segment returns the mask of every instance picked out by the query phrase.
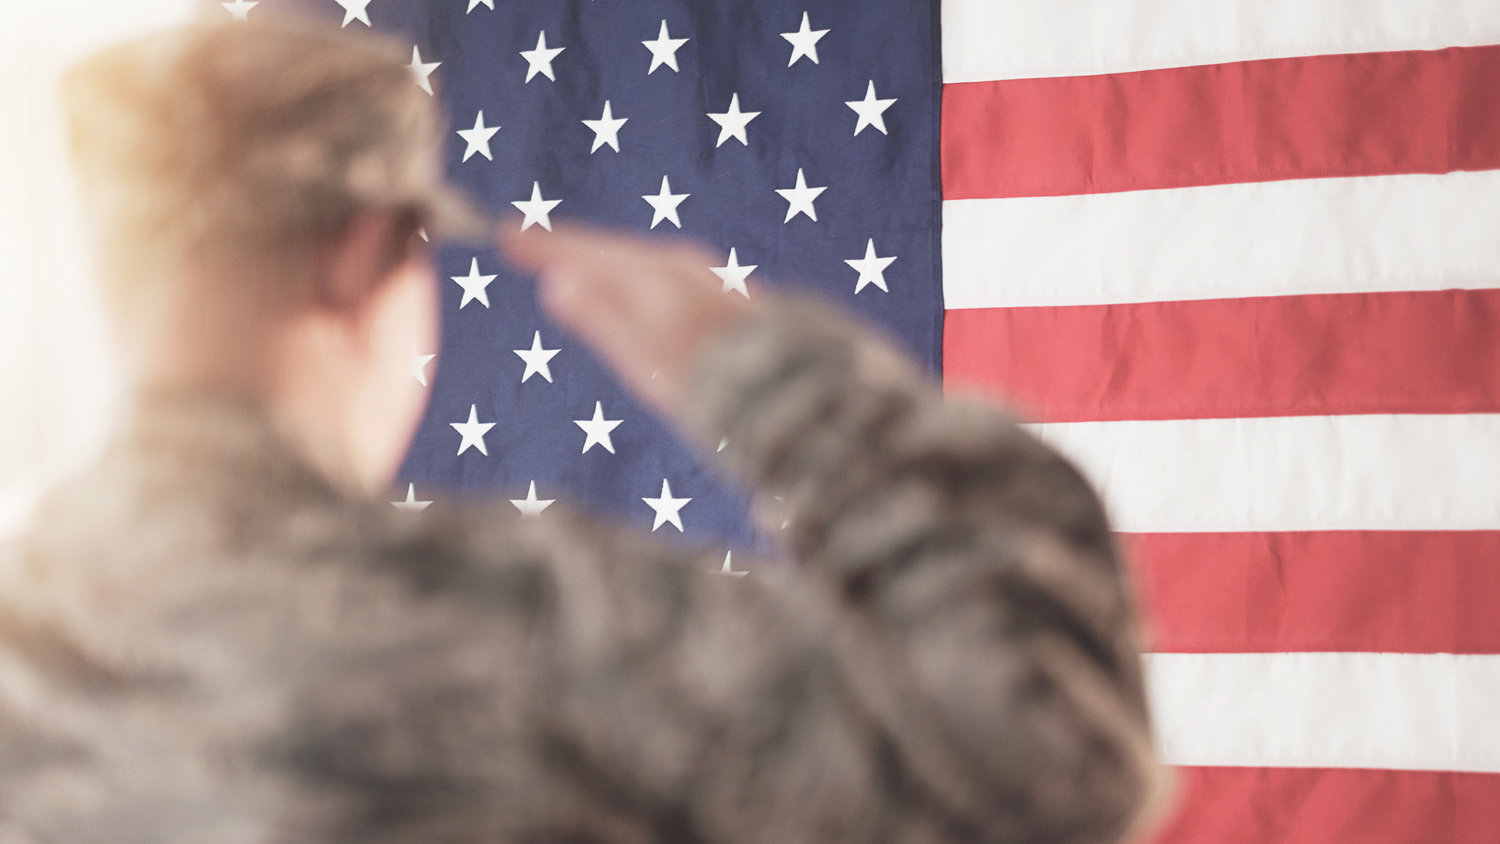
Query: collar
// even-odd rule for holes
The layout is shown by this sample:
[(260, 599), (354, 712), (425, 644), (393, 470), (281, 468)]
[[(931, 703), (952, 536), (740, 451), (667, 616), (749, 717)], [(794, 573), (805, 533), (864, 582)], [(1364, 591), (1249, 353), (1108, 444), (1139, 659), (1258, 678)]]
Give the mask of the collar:
[(352, 497), (319, 470), (306, 450), (277, 426), (268, 407), (261, 400), (244, 393), (208, 388), (158, 388), (136, 391), (126, 398), (119, 423), (105, 450), (106, 460), (113, 456), (173, 467), (184, 479), (250, 484), (253, 480), (257, 488), (296, 490), (298, 495), (330, 500)]

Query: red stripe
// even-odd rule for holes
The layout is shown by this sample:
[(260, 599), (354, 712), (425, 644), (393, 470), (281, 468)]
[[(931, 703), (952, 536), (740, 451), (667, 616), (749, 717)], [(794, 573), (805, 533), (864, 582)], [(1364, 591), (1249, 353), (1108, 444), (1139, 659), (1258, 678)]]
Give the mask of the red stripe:
[(1372, 413), (1500, 412), (1500, 290), (1344, 294), (1088, 306), (949, 310), (944, 317), (944, 378), (955, 387), (973, 387), (1017, 405), (1027, 414), (1044, 421), (1195, 418)]
[(1303, 178), (1442, 172), (1500, 168), (1500, 108), (1495, 108), (1495, 91), (1500, 88), (1500, 45), (1425, 52), (1396, 52), (1290, 58), (1104, 75), (949, 84), (944, 87), (942, 129), (944, 196), (948, 199), (1058, 195)]
[(1500, 653), (1500, 531), (1347, 531), (1339, 532), (1131, 534), (1120, 537), (1133, 566), (1138, 591), (1148, 623), (1150, 650), (1161, 652), (1311, 652)]
[(1374, 844), (1492, 844), (1500, 839), (1500, 775), (1444, 772), (1326, 769), (1180, 768), (1179, 772), (1179, 804), (1175, 814), (1153, 841), (1157, 844)]

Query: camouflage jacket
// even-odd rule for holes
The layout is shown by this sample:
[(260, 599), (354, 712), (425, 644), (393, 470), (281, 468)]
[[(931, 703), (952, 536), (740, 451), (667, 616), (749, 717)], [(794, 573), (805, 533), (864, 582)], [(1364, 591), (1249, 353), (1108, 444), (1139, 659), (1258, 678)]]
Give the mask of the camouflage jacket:
[(699, 366), (683, 428), (711, 451), (726, 436), (723, 462), (763, 494), (785, 499), (793, 569), (734, 578), (714, 572), (724, 551), (699, 554), (554, 507), (529, 519), (504, 502), (404, 512), (342, 492), (314, 470), (253, 405), (205, 395), (143, 399), (91, 472), (52, 493), (0, 569), (0, 842), (404, 842), (891, 841), (1116, 842), (1138, 818), (1156, 783), (1131, 596), (1099, 500), (1068, 463), (989, 407), (952, 401), (860, 329), (810, 305), (784, 305), (716, 345)]

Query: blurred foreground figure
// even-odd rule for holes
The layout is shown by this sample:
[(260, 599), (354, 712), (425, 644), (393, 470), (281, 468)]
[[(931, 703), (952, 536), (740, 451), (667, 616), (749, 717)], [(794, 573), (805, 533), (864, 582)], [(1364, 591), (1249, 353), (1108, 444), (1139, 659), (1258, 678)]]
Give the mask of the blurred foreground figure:
[(129, 413), (95, 468), (50, 496), (29, 533), (0, 557), (0, 842), (857, 841), (1115, 842), (1136, 824), (1157, 783), (1137, 650), (1136, 619), (1100, 502), (1070, 465), (987, 407), (952, 403), (864, 328), (808, 302), (755, 305), (722, 294), (708, 258), (690, 249), (576, 230), (508, 237), (502, 246), (515, 263), (538, 271), (544, 305), (708, 452), (727, 436), (726, 462), (763, 493), (787, 498), (798, 573), (730, 578), (713, 572), (723, 551), (697, 556), (562, 510), (527, 519), (507, 503), (396, 513), (382, 497), (423, 408), (410, 374), (412, 350), (435, 344), (437, 284), (419, 233), (497, 238), (440, 180), (438, 119), (399, 55), (380, 42), (281, 24), (190, 27), (113, 49), (78, 67), (66, 86), (77, 164), (111, 315), (132, 386)]

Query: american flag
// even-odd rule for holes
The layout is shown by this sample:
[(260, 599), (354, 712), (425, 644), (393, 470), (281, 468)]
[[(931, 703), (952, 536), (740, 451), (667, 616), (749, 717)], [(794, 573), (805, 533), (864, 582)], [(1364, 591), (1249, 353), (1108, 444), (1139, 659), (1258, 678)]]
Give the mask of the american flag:
[[(449, 172), (495, 210), (519, 209), (530, 226), (566, 217), (692, 237), (718, 249), (725, 295), (766, 295), (774, 286), (813, 290), (877, 321), (954, 390), (986, 391), (1019, 408), (1039, 433), (1076, 458), (1104, 491), (1136, 568), (1152, 631), (1148, 666), (1161, 750), (1179, 770), (1179, 799), (1161, 842), (1500, 842), (1500, 291), (1500, 4), (1492, 0), (747, 0), (302, 0), (340, 26), (377, 28), (411, 43), (413, 80), (442, 99), (451, 118)], [(431, 384), (431, 408), (402, 471), (403, 507), (450, 492), (503, 492), (526, 511), (563, 497), (658, 533), (770, 552), (776, 542), (748, 526), (745, 494), (704, 466), (534, 306), (531, 284), (489, 251), (442, 250), (443, 347), (414, 351), (413, 377)], [(235, 17), (260, 14), (292, 0), (221, 3)]]

